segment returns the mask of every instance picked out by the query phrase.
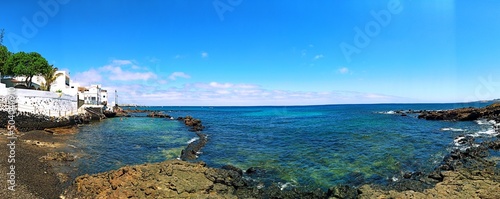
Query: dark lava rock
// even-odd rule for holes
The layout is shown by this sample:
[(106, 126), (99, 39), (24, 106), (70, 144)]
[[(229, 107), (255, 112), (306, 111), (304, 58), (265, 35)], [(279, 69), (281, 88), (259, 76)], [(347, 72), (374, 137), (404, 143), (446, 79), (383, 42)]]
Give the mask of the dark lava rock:
[(357, 198), (358, 194), (358, 189), (354, 188), (350, 186), (344, 185), (339, 185), (329, 188), (327, 195), (330, 198), (336, 198), (349, 199), (353, 199)]
[(222, 169), (236, 171), (239, 175), (243, 175), (243, 171), (241, 169), (231, 165), (224, 165), (222, 168)]
[(405, 172), (403, 175), (404, 178), (406, 179), (410, 179), (412, 177), (412, 173), (410, 172)]
[(265, 170), (261, 168), (257, 167), (251, 167), (246, 170), (246, 174), (251, 175), (261, 173), (265, 173)]
[[(15, 125), (18, 130), (25, 132), (33, 130), (43, 130), (47, 128), (52, 128), (70, 126), (77, 124), (75, 120), (76, 116), (66, 117), (51, 117), (39, 114), (35, 114), (27, 112), (19, 112), (15, 117)], [(8, 116), (8, 112), (0, 111), (0, 128), (6, 128), (9, 119)]]
[(130, 166), (126, 166), (119, 169), (92, 175), (87, 174), (76, 178), (72, 184), (62, 195), (68, 198), (215, 198), (236, 198), (235, 191), (245, 185), (240, 175), (236, 172), (222, 169), (208, 168), (204, 162), (192, 163), (176, 160), (169, 160), (164, 162), (159, 163)]
[(418, 118), (429, 120), (443, 120), (464, 121), (471, 121), (476, 120), (482, 118), (488, 119), (492, 119), (498, 121), (500, 112), (500, 103), (496, 103), (483, 108), (471, 108), (473, 107), (441, 111), (425, 111), (421, 112)]
[(40, 160), (43, 161), (51, 160), (60, 161), (73, 161), (75, 160), (75, 156), (74, 155), (70, 153), (60, 152), (50, 152), (52, 153), (47, 153), (47, 155), (40, 157)]
[(441, 172), (437, 170), (436, 170), (432, 172), (427, 176), (430, 178), (436, 180), (440, 182), (443, 181), (444, 176), (443, 176)]
[(181, 160), (193, 160), (197, 159), (197, 153), (205, 146), (208, 141), (207, 136), (204, 134), (200, 132), (194, 132), (198, 135), (199, 139), (199, 140), (192, 142), (183, 150), (181, 152), (181, 157), (180, 155)]
[(147, 116), (147, 117), (160, 118), (170, 118), (171, 116), (162, 112), (150, 112)]

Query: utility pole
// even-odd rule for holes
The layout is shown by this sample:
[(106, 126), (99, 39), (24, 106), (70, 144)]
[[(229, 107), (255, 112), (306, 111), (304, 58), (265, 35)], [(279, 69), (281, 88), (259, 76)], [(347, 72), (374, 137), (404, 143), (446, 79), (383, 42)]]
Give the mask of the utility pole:
[(117, 90), (115, 90), (115, 106), (118, 106), (118, 99)]

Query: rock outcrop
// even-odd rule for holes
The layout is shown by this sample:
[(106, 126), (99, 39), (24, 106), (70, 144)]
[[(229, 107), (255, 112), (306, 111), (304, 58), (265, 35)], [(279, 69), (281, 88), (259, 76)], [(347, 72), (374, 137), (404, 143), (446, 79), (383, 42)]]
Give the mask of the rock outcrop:
[[(68, 189), (67, 188), (61, 196), (65, 198), (328, 198), (327, 193), (319, 189), (311, 190), (306, 190), (298, 188), (291, 188), (283, 190), (283, 187), (274, 184), (267, 187), (257, 186), (250, 186), (248, 181), (246, 181), (235, 167), (229, 166), (225, 169), (209, 168), (204, 162), (193, 163), (177, 160), (170, 160), (160, 163), (148, 164), (133, 166), (126, 166), (117, 170), (91, 175), (84, 175), (77, 178)], [(337, 192), (333, 191), (337, 194), (344, 194)]]
[[(15, 117), (15, 124), (17, 129), (22, 132), (25, 132), (33, 130), (42, 130), (46, 128), (51, 128), (69, 126), (77, 124), (74, 119), (77, 116), (63, 117), (51, 117), (39, 114), (34, 114), (27, 112), (19, 112)], [(7, 128), (8, 118), (9, 114), (4, 111), (0, 111), (0, 128)]]
[(471, 108), (473, 107), (449, 110), (439, 111), (424, 111), (417, 117), (422, 119), (431, 120), (440, 120), (463, 121), (471, 121), (476, 120), (481, 118), (493, 120), (500, 121), (500, 103), (496, 103), (483, 108)]
[[(500, 140), (488, 141), (480, 143), (475, 143), (473, 138), (466, 138), (464, 143), (470, 147), (462, 151), (458, 149), (453, 151), (448, 155), (444, 157), (442, 163), (432, 172), (427, 174), (421, 173), (417, 176), (409, 176), (410, 179), (405, 179), (395, 183), (387, 188), (376, 187), (373, 185), (364, 185), (359, 188), (359, 198), (456, 198), (458, 195), (461, 198), (500, 198), (500, 170), (496, 165), (498, 160), (489, 160), (489, 150), (496, 150), (500, 149)], [(419, 187), (425, 188), (420, 191)]]
[(237, 171), (211, 168), (208, 168), (203, 162), (197, 163), (192, 163), (176, 160), (170, 160), (164, 162), (152, 164), (147, 164), (135, 166), (127, 166), (120, 169), (93, 175), (86, 175), (78, 177), (71, 186), (67, 189), (63, 195), (67, 198), (171, 198), (238, 198), (235, 194), (235, 190), (246, 185)]
[(40, 157), (39, 161), (47, 161), (51, 160), (60, 161), (73, 161), (76, 159), (75, 155), (71, 154), (72, 153), (58, 152), (49, 152), (51, 153), (47, 153), (47, 155)]
[(171, 118), (171, 116), (162, 112), (150, 112), (147, 116), (147, 117), (160, 118)]
[(77, 126), (73, 126), (75, 125), (71, 126), (61, 127), (51, 128), (47, 128), (43, 130), (47, 132), (48, 132), (54, 135), (65, 135), (74, 134), (78, 132), (78, 130)]
[(362, 198), (423, 198), (421, 199), (433, 198), (500, 198), (500, 184), (498, 174), (496, 175), (490, 171), (486, 170), (480, 171), (458, 170), (456, 171), (448, 171), (442, 172), (443, 180), (435, 185), (433, 188), (427, 189), (421, 192), (417, 192), (412, 190), (402, 191), (398, 191), (394, 190), (386, 191), (374, 188), (368, 184), (363, 186), (358, 190), (362, 193), (357, 197)]
[(177, 120), (182, 121), (183, 121), (185, 125), (191, 127), (191, 130), (194, 131), (201, 131), (205, 128), (202, 124), (201, 120), (197, 119), (194, 118), (190, 116), (186, 116), (185, 118), (181, 117), (178, 117)]
[(177, 118), (178, 121), (183, 121), (185, 125), (191, 128), (190, 130), (195, 132), (199, 138), (199, 139), (188, 144), (188, 145), (185, 149), (181, 151), (181, 155), (180, 156), (181, 160), (193, 160), (197, 159), (197, 154), (201, 149), (201, 148), (205, 146), (208, 141), (207, 137), (208, 136), (200, 132), (205, 128), (203, 127), (201, 120), (188, 116), (184, 117), (186, 118), (180, 117)]

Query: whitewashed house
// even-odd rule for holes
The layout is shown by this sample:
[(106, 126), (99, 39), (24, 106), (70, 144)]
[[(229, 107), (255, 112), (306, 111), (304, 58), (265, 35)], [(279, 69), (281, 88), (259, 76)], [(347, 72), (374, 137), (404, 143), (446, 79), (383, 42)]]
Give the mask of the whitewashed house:
[(55, 80), (51, 85), (50, 91), (52, 92), (56, 92), (60, 91), (65, 94), (72, 95), (77, 95), (78, 91), (79, 84), (75, 83), (71, 80), (69, 72), (63, 71), (56, 71), (55, 75), (58, 77)]
[(86, 87), (84, 91), (80, 94), (83, 96), (85, 105), (99, 105), (100, 103), (100, 89), (99, 85), (91, 85), (90, 87)]
[(107, 90), (101, 89), (101, 104), (106, 105), (108, 105), (108, 95)]

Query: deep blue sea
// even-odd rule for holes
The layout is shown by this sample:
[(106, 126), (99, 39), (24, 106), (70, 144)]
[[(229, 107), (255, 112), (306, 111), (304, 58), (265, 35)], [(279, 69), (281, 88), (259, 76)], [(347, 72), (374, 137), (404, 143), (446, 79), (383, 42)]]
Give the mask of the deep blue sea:
[[(367, 105), (335, 105), (313, 106), (253, 107), (142, 107), (138, 109), (163, 111), (174, 117), (189, 115), (201, 119), (205, 128), (204, 133), (208, 135), (208, 143), (202, 150), (198, 159), (213, 167), (229, 164), (246, 170), (251, 167), (258, 167), (266, 170), (266, 175), (259, 180), (297, 186), (305, 185), (326, 188), (341, 183), (356, 185), (363, 183), (384, 183), (401, 178), (402, 172), (415, 171), (428, 171), (437, 166), (448, 152), (460, 146), (453, 141), (456, 136), (467, 134), (474, 135), (479, 139), (492, 137), (494, 133), (491, 124), (486, 121), (458, 122), (442, 121), (429, 121), (418, 119), (416, 114), (410, 114), (405, 117), (392, 112), (399, 110), (441, 110), (472, 106), (483, 107), (488, 103), (475, 103), (473, 104), (389, 104)], [(196, 135), (179, 121), (159, 118), (146, 118), (144, 113), (128, 118), (112, 118), (80, 127), (80, 132), (70, 138), (72, 148), (80, 157), (76, 163), (79, 174), (104, 172), (127, 165), (161, 161), (178, 158), (181, 151), (191, 141), (196, 140)]]

